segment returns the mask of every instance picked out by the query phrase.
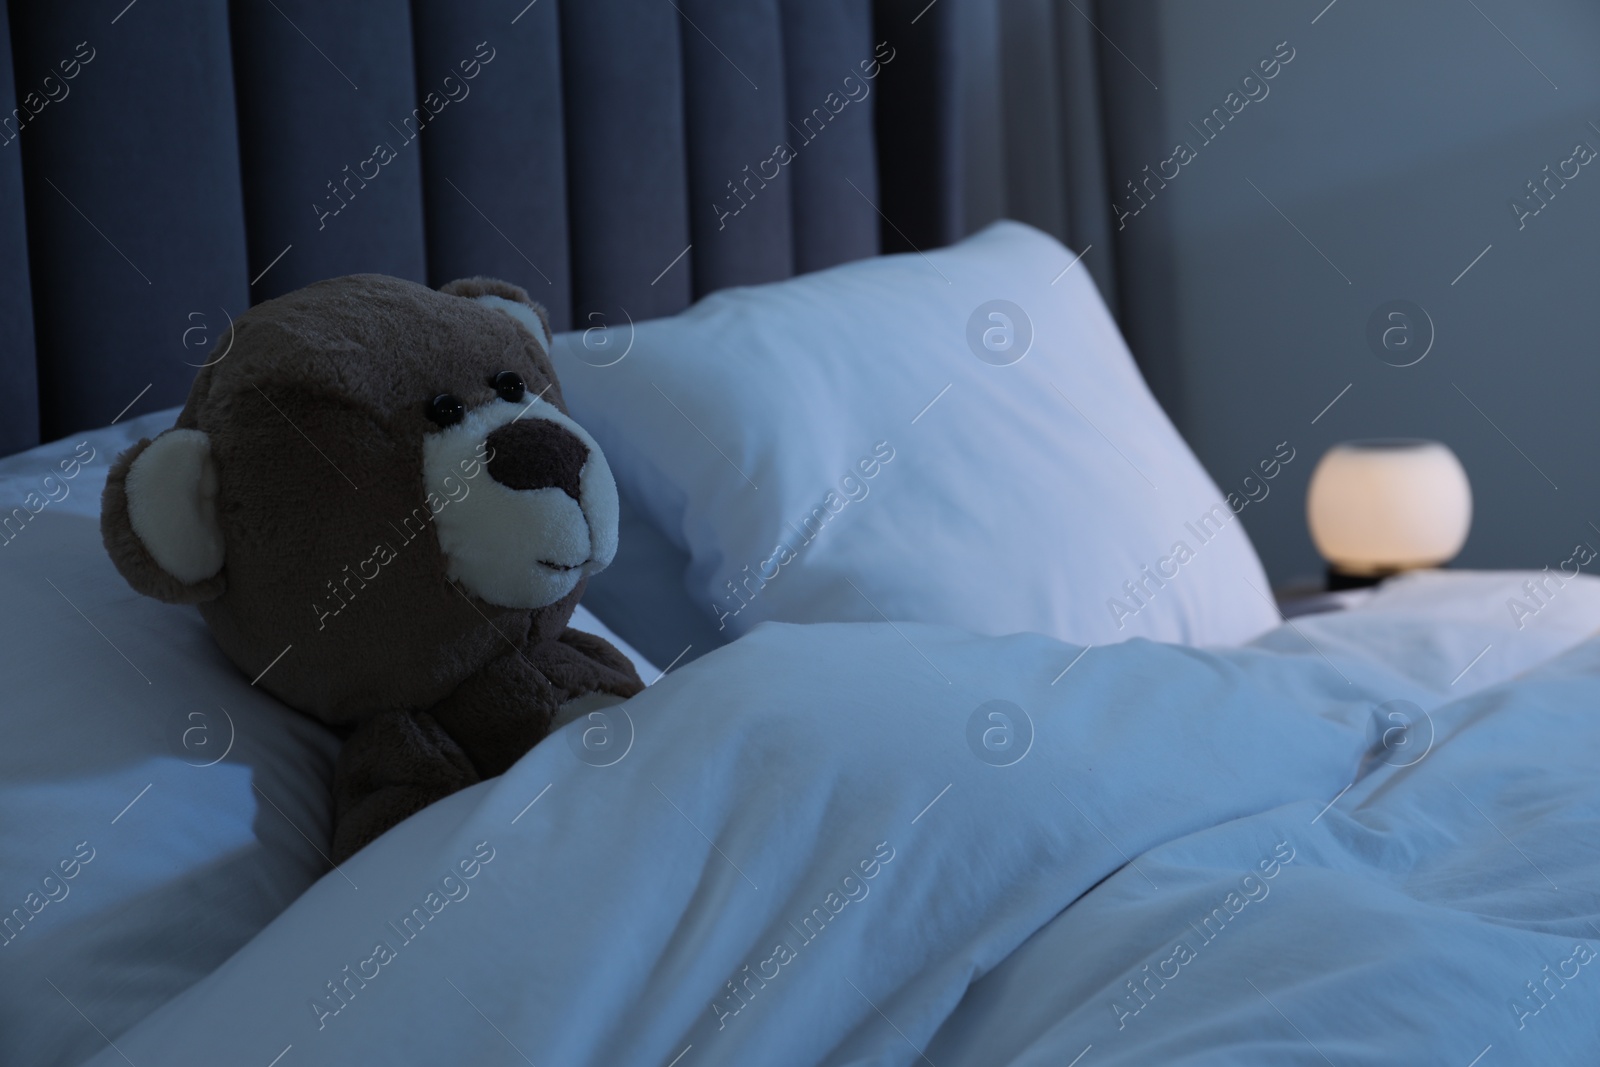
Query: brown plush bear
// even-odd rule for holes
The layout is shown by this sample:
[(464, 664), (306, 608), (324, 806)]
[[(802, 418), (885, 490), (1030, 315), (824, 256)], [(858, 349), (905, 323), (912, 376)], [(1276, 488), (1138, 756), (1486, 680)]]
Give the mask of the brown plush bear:
[(518, 286), (479, 277), (452, 282), (439, 291), (380, 275), (356, 275), (316, 284), (250, 309), (200, 372), (174, 428), (123, 453), (110, 473), (102, 503), (102, 532), (112, 560), (134, 589), (169, 602), (197, 604), (219, 646), (253, 683), (347, 735), (335, 774), (333, 860), (341, 860), (422, 807), (481, 779), (500, 774), (547, 734), (564, 703), (625, 698), (644, 688), (630, 662), (606, 641), (565, 627), (591, 574), (609, 564), (616, 550), (618, 505), (613, 477), (595, 440), (568, 416), (548, 353), (551, 337), (545, 313)]

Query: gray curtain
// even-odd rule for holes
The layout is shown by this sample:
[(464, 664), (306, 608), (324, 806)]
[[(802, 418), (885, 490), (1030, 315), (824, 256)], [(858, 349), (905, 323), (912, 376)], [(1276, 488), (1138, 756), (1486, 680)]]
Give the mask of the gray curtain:
[(1117, 309), (1116, 264), (1107, 191), (1105, 138), (1101, 114), (1099, 35), (1090, 19), (1097, 19), (1093, 0), (919, 0), (879, 0), (875, 38), (892, 41), (901, 53), (883, 79), (878, 113), (880, 172), (886, 199), (897, 206), (882, 228), (886, 252), (946, 245), (1000, 217), (1011, 217), (1051, 233), (1078, 252), (1090, 249), (1083, 260), (1114, 313)]

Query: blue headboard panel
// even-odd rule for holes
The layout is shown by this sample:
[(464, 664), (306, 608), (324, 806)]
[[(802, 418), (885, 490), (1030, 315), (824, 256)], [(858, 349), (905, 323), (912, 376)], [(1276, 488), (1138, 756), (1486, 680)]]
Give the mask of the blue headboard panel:
[[(541, 0), (510, 24), (527, 0), (509, 10), (499, 0), (417, 0), (412, 6), (419, 92), (447, 101), (436, 120), (431, 120), (413, 147), (420, 146), (429, 283), (435, 286), (476, 273), (516, 281), (547, 306), (558, 329), (568, 326), (572, 299), (568, 211), (570, 203), (565, 133), (562, 36), (556, 5)], [(486, 65), (477, 57), (485, 41), (492, 59)]]
[[(37, 376), (34, 347), (32, 301), (27, 252), (21, 156), (15, 141), (19, 132), (13, 125), (0, 127), (0, 178), (0, 455), (40, 440)], [(6, 0), (0, 0), (0, 117), (11, 116), (17, 104)]]
[[(435, 284), (482, 273), (518, 282), (547, 306), (558, 329), (670, 314), (719, 287), (770, 281), (905, 245), (947, 242), (1003, 213), (1031, 217), (1005, 201), (1004, 159), (994, 149), (998, 116), (980, 107), (1016, 60), (1004, 55), (999, 0), (526, 0), (232, 0), (230, 4), (110, 0), (49, 4), (0, 1), (0, 454), (183, 400), (197, 366), (247, 306), (325, 277), (370, 270)], [(1012, 154), (1031, 171), (1052, 132), (1035, 130)], [(1060, 210), (1033, 217), (1066, 238)], [(1030, 26), (1011, 37), (1041, 38)], [(1046, 15), (1054, 0), (1031, 0)]]
[[(420, 145), (431, 129), (407, 141), (418, 100), (410, 10), (406, 0), (375, 0), (330, 4), (307, 0), (232, 3), (233, 108), (238, 116), (237, 154), (243, 165), (242, 209), (247, 222), (252, 303), (267, 299), (325, 277), (371, 270), (423, 281), (427, 262)], [(123, 18), (134, 19), (137, 6)]]
[(113, 419), (136, 398), (138, 411), (179, 402), (230, 314), (322, 277), (372, 270), (432, 283), (479, 272), (516, 280), (550, 308), (556, 325), (673, 313), (713, 288), (769, 280), (878, 251), (877, 188), (870, 103), (852, 104), (740, 213), (732, 187), (797, 135), (789, 131), (873, 50), (867, 0), (680, 0), (542, 0), (527, 6), (489, 0), (369, 0), (339, 4), (292, 0), (176, 5), (108, 0), (76, 5), (13, 5), (1, 62), (18, 64), (0, 91), (37, 92), (0, 149), (0, 233), (30, 237), (0, 242), (3, 420), (0, 452)]
[[(227, 11), (219, 5), (136, 5), (113, 24), (118, 5), (98, 1), (79, 5), (12, 3), (9, 9), (14, 82), (20, 102), (0, 154), (19, 154), (23, 166), (28, 258), (38, 378), (37, 408), (42, 435), (49, 438), (82, 426), (107, 423), (146, 389), (140, 403), (174, 403), (184, 395), (204, 350), (186, 350), (181, 342), (188, 312), (202, 312), (217, 324), (224, 306), (237, 313), (246, 303), (248, 271)], [(7, 397), (6, 433), (18, 398)]]

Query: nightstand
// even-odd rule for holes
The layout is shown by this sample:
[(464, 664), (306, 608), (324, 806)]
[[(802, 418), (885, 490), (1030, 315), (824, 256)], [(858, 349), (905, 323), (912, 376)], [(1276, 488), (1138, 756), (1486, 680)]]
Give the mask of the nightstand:
[(1322, 581), (1305, 579), (1294, 581), (1274, 590), (1274, 597), (1279, 611), (1285, 620), (1304, 616), (1344, 610), (1354, 607), (1371, 597), (1378, 586), (1362, 588), (1330, 591)]

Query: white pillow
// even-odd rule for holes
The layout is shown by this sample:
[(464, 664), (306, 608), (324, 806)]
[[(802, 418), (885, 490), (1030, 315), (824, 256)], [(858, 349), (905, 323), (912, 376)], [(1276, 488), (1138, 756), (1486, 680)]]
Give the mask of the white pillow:
[(1016, 222), (1000, 222), (946, 250), (869, 259), (778, 283), (715, 293), (676, 317), (638, 324), (625, 357), (614, 355), (629, 338), (569, 334), (554, 348), (564, 394), (575, 417), (599, 440), (625, 493), (690, 554), (687, 588), (721, 629), (739, 635), (764, 619), (805, 622), (883, 619), (952, 624), (990, 635), (1033, 630), (1072, 642), (1098, 644), (1139, 636), (1178, 642), (1227, 644), (1249, 639), (1278, 622), (1268, 583), (1240, 521), (1150, 394), (1086, 271), (1055, 239)]
[[(49, 504), (0, 548), (0, 701), (7, 729), (0, 756), (0, 1063), (77, 1064), (105, 1046), (94, 1027), (115, 1036), (218, 966), (328, 870), (331, 771), (339, 743), (327, 729), (254, 688), (217, 649), (197, 611), (139, 596), (116, 573), (101, 544), (98, 521)], [(76, 478), (56, 484), (91, 498), (111, 456), (102, 451)], [(68, 457), (79, 436), (58, 448)]]

